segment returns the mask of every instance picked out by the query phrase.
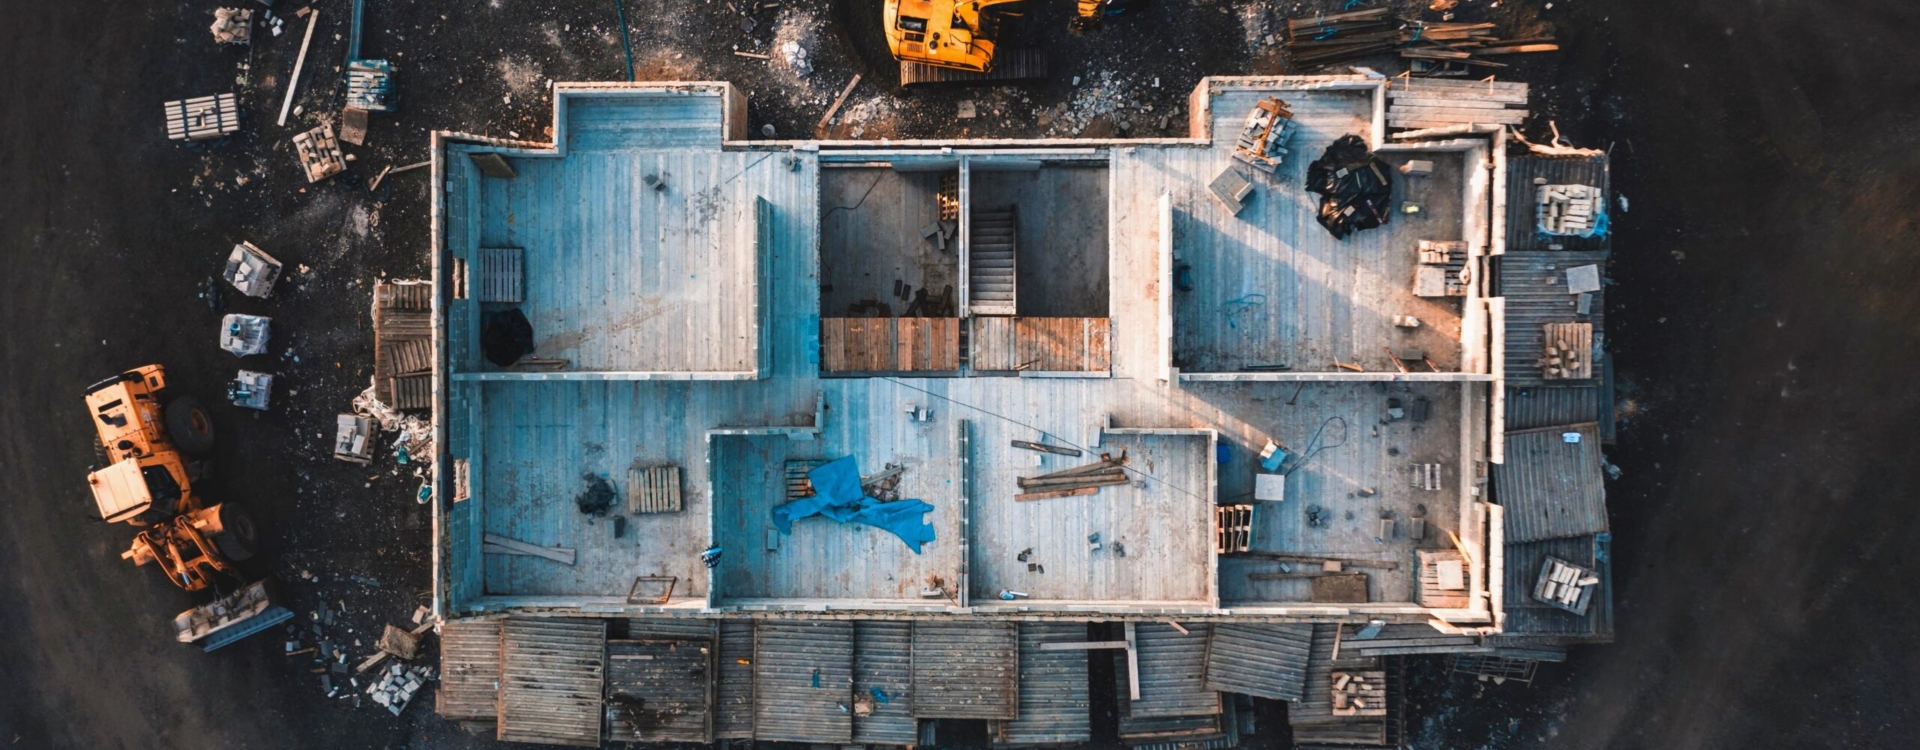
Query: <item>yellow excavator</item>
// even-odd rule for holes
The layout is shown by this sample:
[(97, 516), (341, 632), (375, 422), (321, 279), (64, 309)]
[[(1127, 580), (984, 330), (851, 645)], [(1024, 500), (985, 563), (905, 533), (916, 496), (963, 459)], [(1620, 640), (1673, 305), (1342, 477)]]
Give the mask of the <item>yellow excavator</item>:
[[(1045, 57), (1038, 49), (1009, 50), (1005, 60), (996, 60), (1000, 28), (1005, 18), (1018, 16), (1017, 7), (1025, 0), (885, 0), (883, 26), (892, 55), (901, 63), (901, 85), (941, 82), (1014, 80), (1046, 77)], [(1073, 27), (1076, 31), (1096, 29), (1104, 19), (1144, 7), (1147, 0), (1078, 0)]]

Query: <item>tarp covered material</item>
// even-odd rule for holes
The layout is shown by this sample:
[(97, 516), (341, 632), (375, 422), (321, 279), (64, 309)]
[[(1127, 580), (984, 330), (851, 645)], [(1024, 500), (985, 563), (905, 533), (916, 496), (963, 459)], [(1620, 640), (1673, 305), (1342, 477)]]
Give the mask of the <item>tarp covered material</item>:
[(1391, 212), (1392, 188), (1392, 170), (1369, 149), (1364, 139), (1357, 135), (1346, 135), (1329, 145), (1320, 158), (1309, 164), (1306, 189), (1323, 197), (1317, 219), (1336, 239), (1343, 239), (1354, 231), (1375, 228), (1386, 223)]
[(817, 515), (842, 523), (860, 523), (884, 529), (896, 535), (918, 555), (922, 545), (935, 539), (934, 527), (922, 519), (924, 514), (934, 508), (923, 500), (911, 499), (883, 502), (866, 494), (861, 486), (861, 477), (855, 458), (847, 456), (814, 468), (807, 474), (816, 494), (774, 507), (772, 511), (774, 523), (782, 534), (791, 534), (792, 521)]

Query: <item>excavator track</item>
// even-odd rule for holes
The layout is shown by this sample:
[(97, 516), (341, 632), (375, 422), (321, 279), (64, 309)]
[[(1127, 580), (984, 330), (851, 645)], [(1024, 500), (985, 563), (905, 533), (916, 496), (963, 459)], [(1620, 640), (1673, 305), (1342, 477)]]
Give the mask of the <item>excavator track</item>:
[(902, 87), (938, 83), (1008, 82), (1032, 79), (1044, 79), (1047, 75), (1047, 66), (1044, 51), (1037, 49), (1000, 50), (991, 71), (982, 73), (904, 61), (900, 63), (900, 78)]

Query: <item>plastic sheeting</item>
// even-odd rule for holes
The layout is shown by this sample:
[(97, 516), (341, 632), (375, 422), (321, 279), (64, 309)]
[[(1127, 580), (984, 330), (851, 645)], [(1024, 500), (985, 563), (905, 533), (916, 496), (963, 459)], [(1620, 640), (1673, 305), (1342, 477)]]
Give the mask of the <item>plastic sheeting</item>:
[(1353, 232), (1378, 227), (1388, 222), (1392, 194), (1392, 170), (1368, 149), (1365, 140), (1356, 135), (1346, 135), (1327, 147), (1320, 158), (1309, 164), (1306, 189), (1323, 197), (1316, 220), (1337, 239), (1343, 239)]
[(861, 486), (861, 476), (855, 459), (849, 455), (812, 469), (808, 475), (816, 494), (780, 505), (772, 509), (774, 523), (782, 534), (791, 534), (793, 521), (814, 516), (823, 516), (840, 523), (860, 523), (884, 529), (896, 535), (919, 555), (922, 545), (935, 539), (934, 527), (922, 518), (933, 506), (921, 500), (911, 499), (883, 502), (866, 494)]

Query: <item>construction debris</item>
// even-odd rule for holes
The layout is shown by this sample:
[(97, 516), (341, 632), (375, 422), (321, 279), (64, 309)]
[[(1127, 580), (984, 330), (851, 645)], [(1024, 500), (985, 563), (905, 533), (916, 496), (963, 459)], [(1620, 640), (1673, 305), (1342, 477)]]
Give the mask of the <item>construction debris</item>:
[(374, 702), (386, 707), (392, 715), (400, 715), (420, 688), (433, 676), (434, 668), (424, 665), (408, 667), (393, 663), (382, 674), (381, 679), (369, 683), (364, 692), (370, 696)]
[(355, 60), (348, 65), (348, 85), (346, 107), (371, 112), (391, 112), (395, 108), (394, 87), (394, 66), (387, 60)]
[(1384, 671), (1362, 670), (1358, 671), (1333, 671), (1330, 676), (1332, 687), (1332, 713), (1336, 716), (1386, 716), (1386, 676)]
[(336, 417), (336, 435), (334, 453), (336, 459), (362, 464), (370, 464), (374, 440), (373, 421), (367, 417), (348, 414), (343, 414)]
[(229, 8), (215, 8), (214, 13), (214, 21), (210, 29), (216, 44), (249, 44), (251, 37), (251, 24), (253, 13), (252, 9)]

